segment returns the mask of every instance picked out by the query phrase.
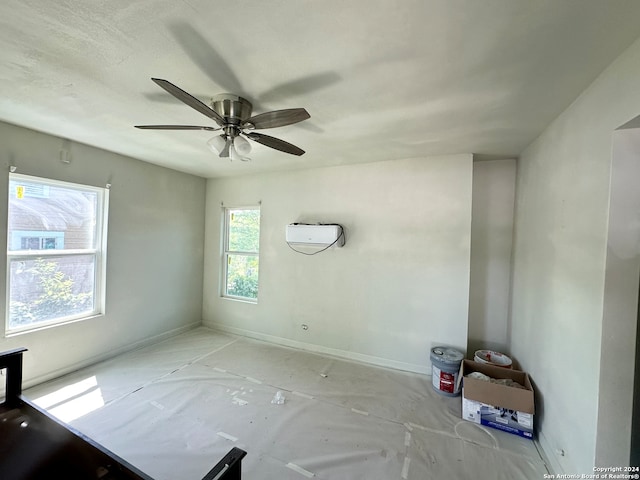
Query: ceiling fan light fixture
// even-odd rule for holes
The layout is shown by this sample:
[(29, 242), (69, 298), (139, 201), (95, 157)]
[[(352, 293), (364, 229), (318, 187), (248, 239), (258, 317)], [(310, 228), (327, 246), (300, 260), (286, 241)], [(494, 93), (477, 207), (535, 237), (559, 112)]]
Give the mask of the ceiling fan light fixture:
[[(247, 148), (243, 147), (242, 150), (238, 147), (238, 143), (243, 146), (242, 142), (237, 141), (242, 137), (235, 137), (229, 149), (229, 156), (231, 161), (240, 161), (247, 162), (252, 160), (245, 155), (248, 154), (250, 150), (250, 146)], [(246, 143), (246, 139), (241, 139), (244, 140)]]
[(225, 135), (218, 135), (213, 137), (207, 141), (207, 145), (211, 150), (214, 153), (219, 155), (224, 148), (226, 143)]
[(239, 155), (244, 156), (248, 155), (251, 151), (251, 144), (247, 139), (240, 135), (239, 135), (234, 138), (234, 145), (235, 149)]

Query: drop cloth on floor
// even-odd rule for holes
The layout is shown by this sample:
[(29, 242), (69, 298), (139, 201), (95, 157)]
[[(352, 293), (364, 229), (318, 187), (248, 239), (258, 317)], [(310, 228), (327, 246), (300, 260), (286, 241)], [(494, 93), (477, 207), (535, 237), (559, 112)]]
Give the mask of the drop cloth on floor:
[[(83, 409), (80, 404), (85, 395), (81, 389), (64, 400), (61, 396), (48, 408), (70, 424), (157, 479), (199, 479), (234, 445), (249, 452), (243, 461), (244, 479), (385, 479), (470, 478), (540, 479), (547, 471), (532, 441), (475, 425), (460, 419), (460, 398), (445, 397), (432, 390), (429, 377), (356, 363), (198, 328), (190, 332), (116, 358), (26, 391), (27, 396), (46, 406), (54, 394), (92, 377), (96, 384), (86, 395), (100, 393), (102, 401)], [(287, 397), (283, 405), (271, 403), (278, 390)], [(75, 407), (65, 410), (65, 403)]]

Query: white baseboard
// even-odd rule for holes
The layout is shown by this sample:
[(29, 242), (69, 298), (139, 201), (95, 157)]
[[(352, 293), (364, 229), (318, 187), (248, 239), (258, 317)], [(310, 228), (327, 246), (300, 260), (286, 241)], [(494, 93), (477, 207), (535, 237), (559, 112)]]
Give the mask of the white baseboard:
[(537, 439), (535, 440), (539, 451), (542, 457), (546, 464), (550, 474), (556, 475), (565, 473), (561, 465), (558, 461), (556, 457), (555, 450), (551, 445), (549, 441), (542, 431), (538, 431)]
[(108, 360), (114, 357), (167, 339), (198, 327), (202, 326), (202, 322), (196, 322), (180, 327), (144, 339), (109, 351), (103, 354), (94, 356), (49, 373), (32, 378), (27, 379), (23, 379), (22, 388), (25, 390), (36, 385), (43, 383), (97, 363), (103, 361)]
[(430, 376), (432, 372), (430, 365), (422, 365), (402, 362), (375, 356), (338, 349), (322, 346), (257, 332), (242, 329), (218, 323), (209, 322), (202, 325), (224, 332), (251, 338), (275, 344), (315, 353), (324, 354), (353, 361), (404, 371), (428, 375)]

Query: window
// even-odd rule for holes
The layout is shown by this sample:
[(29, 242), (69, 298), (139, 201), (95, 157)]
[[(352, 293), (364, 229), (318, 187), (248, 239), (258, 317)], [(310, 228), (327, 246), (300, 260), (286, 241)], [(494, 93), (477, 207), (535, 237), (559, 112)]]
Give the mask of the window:
[(108, 202), (108, 190), (16, 174), (9, 175), (7, 250), (7, 333), (13, 333), (76, 320), (104, 313), (106, 242), (106, 214)]
[(259, 251), (260, 215), (259, 206), (248, 208), (225, 208), (224, 248), (223, 269), (223, 296), (252, 301), (257, 301), (258, 291)]

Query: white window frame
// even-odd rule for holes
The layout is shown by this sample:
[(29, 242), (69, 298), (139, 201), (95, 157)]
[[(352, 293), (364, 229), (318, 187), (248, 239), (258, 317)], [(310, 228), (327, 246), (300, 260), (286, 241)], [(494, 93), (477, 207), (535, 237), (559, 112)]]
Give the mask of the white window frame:
[[(229, 294), (227, 290), (228, 280), (228, 268), (230, 255), (241, 256), (248, 256), (257, 257), (259, 266), (259, 250), (255, 252), (229, 250), (229, 241), (230, 215), (232, 211), (245, 210), (258, 210), (261, 214), (261, 209), (260, 205), (253, 205), (249, 206), (223, 207), (223, 234), (222, 257), (221, 262), (222, 266), (221, 273), (221, 297), (228, 299), (252, 303), (258, 303), (259, 289), (256, 298), (246, 297)], [(260, 229), (258, 235), (260, 238)]]
[[(105, 314), (106, 308), (106, 261), (109, 194), (108, 188), (104, 188), (15, 173), (10, 173), (8, 185), (13, 181), (40, 184), (44, 186), (53, 186), (90, 192), (97, 194), (95, 236), (93, 248), (79, 249), (19, 250), (11, 250), (7, 247), (6, 287), (5, 336), (24, 333), (96, 317)], [(10, 300), (11, 284), (10, 280), (11, 266), (13, 262), (41, 258), (59, 258), (89, 255), (94, 256), (94, 311), (61, 317), (31, 324), (14, 327), (10, 327)], [(7, 212), (9, 207), (9, 197), (12, 193), (9, 188), (7, 199)], [(10, 228), (7, 223), (7, 237)], [(11, 242), (10, 237), (6, 241)]]

